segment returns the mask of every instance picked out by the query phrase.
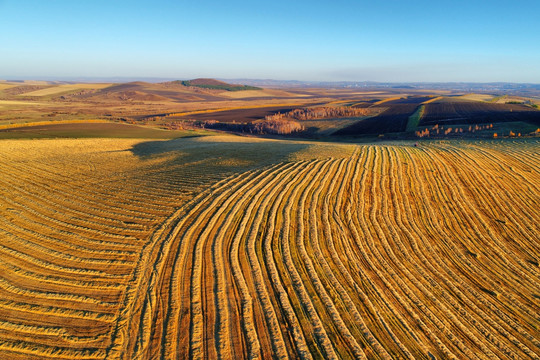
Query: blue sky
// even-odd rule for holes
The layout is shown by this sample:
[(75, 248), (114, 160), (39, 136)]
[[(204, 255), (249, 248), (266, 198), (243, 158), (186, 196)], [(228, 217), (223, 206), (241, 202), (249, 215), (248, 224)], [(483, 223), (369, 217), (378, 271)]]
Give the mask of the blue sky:
[(357, 1), (336, 0), (332, 1), (206, 1), (40, 0), (0, 0), (0, 78), (139, 77), (187, 78), (204, 77), (233, 78), (261, 78), (336, 81), (460, 81), (483, 82), (496, 81), (540, 83), (540, 0), (520, 1), (417, 1), (413, 0)]

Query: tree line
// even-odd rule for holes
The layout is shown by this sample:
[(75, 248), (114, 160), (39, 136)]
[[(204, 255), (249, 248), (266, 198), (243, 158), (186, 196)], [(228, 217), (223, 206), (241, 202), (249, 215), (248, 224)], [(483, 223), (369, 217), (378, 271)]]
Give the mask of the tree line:
[(295, 109), (288, 112), (269, 115), (265, 116), (265, 120), (286, 120), (286, 119), (302, 121), (309, 120), (332, 118), (353, 117), (360, 117), (368, 115), (371, 111), (369, 109), (348, 107), (313, 107), (309, 108)]

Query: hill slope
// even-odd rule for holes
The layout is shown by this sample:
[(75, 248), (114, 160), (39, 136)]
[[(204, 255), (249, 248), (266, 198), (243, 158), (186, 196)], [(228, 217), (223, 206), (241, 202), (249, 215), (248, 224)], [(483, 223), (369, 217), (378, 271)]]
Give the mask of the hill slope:
[(257, 90), (262, 90), (261, 88), (250, 86), (244, 85), (230, 84), (220, 81), (213, 79), (201, 78), (197, 78), (199, 79), (180, 81), (176, 81), (185, 86), (190, 86), (203, 88), (208, 89), (212, 89), (230, 91)]

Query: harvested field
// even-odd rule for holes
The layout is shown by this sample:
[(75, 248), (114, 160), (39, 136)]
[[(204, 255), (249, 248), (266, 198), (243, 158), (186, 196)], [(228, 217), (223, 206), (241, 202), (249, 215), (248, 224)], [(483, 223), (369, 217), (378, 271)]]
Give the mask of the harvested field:
[(483, 359), (538, 359), (540, 355), (540, 274), (539, 270), (540, 238), (540, 165), (539, 140), (478, 142), (428, 142), (417, 148), (406, 144), (361, 146), (261, 140), (226, 136), (166, 141), (115, 140), (6, 140), (0, 142), (0, 231), (3, 239), (0, 248), (0, 359), (169, 359), (236, 358)]
[(531, 108), (523, 105), (513, 104), (503, 104), (476, 102), (433, 102), (425, 105), (425, 110), (419, 126), (441, 124), (476, 124), (501, 122), (522, 121), (540, 125), (540, 111)]
[(66, 84), (55, 86), (21, 94), (20, 96), (38, 96), (36, 97), (47, 96), (57, 94), (65, 92), (80, 90), (85, 89), (102, 89), (108, 87), (112, 85), (111, 83), (89, 84), (79, 83), (81, 84)]
[(336, 119), (313, 120), (305, 120), (300, 123), (307, 130), (301, 135), (309, 134), (326, 136), (324, 135), (331, 135), (338, 130), (345, 128), (354, 124), (359, 121), (361, 121), (360, 118), (334, 118)]
[(456, 97), (456, 99), (470, 100), (475, 101), (490, 101), (495, 97), (492, 95), (487, 94), (483, 94), (469, 93), (471, 94), (467, 94)]
[(96, 120), (92, 121), (62, 121), (30, 123), (22, 125), (0, 125), (0, 139), (18, 139), (57, 138), (101, 138), (105, 137), (109, 138), (162, 139), (170, 139), (184, 137), (199, 136), (206, 133), (203, 131), (167, 131), (160, 129), (117, 123), (108, 122), (104, 120)]
[(360, 120), (349, 126), (337, 131), (333, 134), (343, 136), (349, 136), (369, 134), (380, 134), (405, 131), (406, 129), (409, 118), (414, 114), (418, 107), (418, 104), (394, 104), (376, 116)]
[(13, 84), (0, 82), (0, 91), (11, 88), (16, 86), (18, 85)]
[(22, 101), (1, 100), (0, 100), (0, 108), (8, 106), (12, 107), (16, 107), (20, 108), (21, 107), (31, 106), (44, 105), (43, 103), (32, 102)]
[(434, 97), (432, 96), (408, 96), (410, 97), (406, 97), (394, 100), (384, 102), (385, 106), (389, 105), (398, 104), (420, 104), (434, 99)]
[(185, 116), (186, 118), (198, 120), (216, 120), (220, 122), (251, 122), (257, 120), (264, 119), (268, 115), (279, 113), (283, 113), (296, 109), (294, 105), (279, 106), (260, 107), (236, 109), (217, 111), (202, 112)]
[[(261, 163), (270, 163), (282, 160), (289, 152), (303, 149), (305, 145), (293, 144), (269, 153), (274, 141), (246, 140), (231, 148), (229, 137), (225, 137), (219, 142), (214, 143), (193, 139), (150, 141), (117, 139), (63, 140), (4, 140), (0, 142), (0, 239), (0, 359), (76, 359), (104, 359), (115, 345), (112, 341), (119, 317), (126, 309), (128, 290), (137, 290), (140, 274), (136, 272), (144, 250), (167, 219), (179, 207), (217, 181)], [(254, 148), (265, 153), (258, 156)]]
[(436, 96), (438, 97), (431, 97), (430, 99), (423, 102), (422, 103), (422, 104), (426, 104), (431, 103), (437, 101), (443, 100), (445, 98), (441, 96)]
[(373, 101), (363, 101), (355, 103), (354, 102), (351, 106), (355, 108), (366, 108), (371, 107), (374, 105), (375, 101), (371, 100)]
[(5, 89), (3, 90), (4, 94), (15, 95), (20, 95), (39, 90), (51, 88), (53, 86), (51, 85), (37, 85), (26, 84), (24, 85), (19, 85)]
[(233, 92), (229, 91), (221, 92), (217, 95), (229, 98), (239, 99), (244, 98), (270, 97), (272, 98), (287, 97), (293, 98), (296, 97), (304, 97), (309, 95), (303, 95), (280, 90), (265, 89), (263, 90), (253, 90), (235, 91)]
[(406, 97), (406, 96), (407, 95), (403, 96), (399, 95), (401, 96), (395, 96), (387, 97), (381, 100), (375, 102), (374, 105), (380, 105), (385, 103), (394, 101), (398, 101)]

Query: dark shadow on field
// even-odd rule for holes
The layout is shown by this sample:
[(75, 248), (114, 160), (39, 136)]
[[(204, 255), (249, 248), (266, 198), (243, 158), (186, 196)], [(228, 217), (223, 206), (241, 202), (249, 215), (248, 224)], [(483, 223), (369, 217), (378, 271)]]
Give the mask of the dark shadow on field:
[(28, 139), (51, 138), (106, 138), (159, 139), (165, 140), (182, 137), (186, 137), (201, 136), (202, 134), (196, 132), (186, 131), (166, 131), (158, 129), (121, 123), (94, 123), (90, 122), (64, 123), (57, 123), (51, 122), (48, 124), (35, 125), (27, 126), (23, 124), (19, 127), (4, 129), (0, 129), (0, 139)]
[(151, 171), (145, 173), (150, 174), (154, 181), (171, 181), (171, 184), (183, 184), (192, 183), (203, 186), (214, 182), (234, 174), (289, 160), (291, 155), (310, 146), (310, 144), (235, 136), (206, 136), (202, 137), (181, 138), (165, 141), (150, 141), (138, 143), (129, 150), (142, 160), (148, 160)]
[(206, 113), (194, 114), (188, 116), (188, 118), (202, 121), (207, 120), (216, 120), (223, 123), (234, 122), (242, 123), (247, 122), (251, 123), (252, 121), (257, 120), (264, 119), (265, 116), (280, 113), (285, 113), (294, 109), (296, 107), (286, 106), (269, 106), (267, 107), (229, 110)]
[(414, 114), (418, 107), (418, 104), (398, 104), (390, 107), (378, 115), (371, 117), (363, 118), (353, 124), (338, 130), (332, 134), (335, 135), (340, 136), (363, 135), (368, 134), (375, 135), (387, 133), (392, 133), (405, 131), (409, 117)]
[(145, 158), (163, 154), (177, 154), (183, 157), (206, 158), (234, 158), (240, 160), (269, 163), (284, 161), (292, 153), (305, 149), (309, 144), (275, 140), (235, 136), (193, 136), (173, 139), (166, 141), (150, 141), (139, 143), (132, 147), (131, 152), (135, 155), (141, 158)]

